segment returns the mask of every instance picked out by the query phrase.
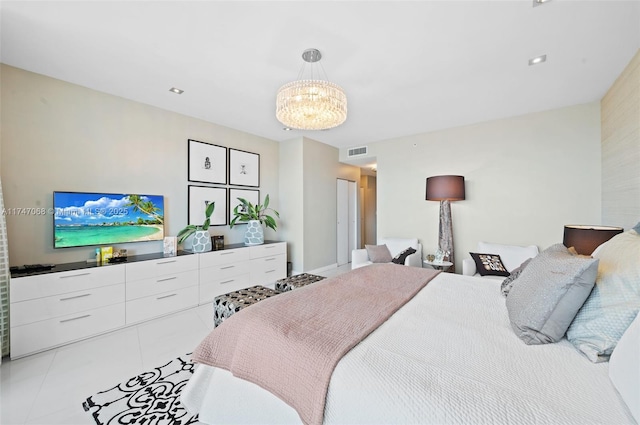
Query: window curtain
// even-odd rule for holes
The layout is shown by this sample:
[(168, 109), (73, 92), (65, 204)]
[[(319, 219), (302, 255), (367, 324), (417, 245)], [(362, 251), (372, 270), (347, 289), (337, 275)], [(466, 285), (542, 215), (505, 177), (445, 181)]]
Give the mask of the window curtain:
[(2, 186), (0, 180), (0, 332), (1, 350), (2, 356), (8, 355), (10, 350), (9, 331), (9, 283), (10, 275), (8, 254), (7, 231), (4, 209), (4, 204), (2, 192)]

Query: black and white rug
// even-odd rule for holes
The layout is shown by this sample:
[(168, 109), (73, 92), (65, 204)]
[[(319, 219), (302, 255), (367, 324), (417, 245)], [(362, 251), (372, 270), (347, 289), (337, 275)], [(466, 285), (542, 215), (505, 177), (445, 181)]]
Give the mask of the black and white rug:
[(194, 372), (194, 365), (190, 360), (189, 354), (173, 360), (168, 363), (153, 370), (134, 377), (123, 383), (89, 397), (83, 404), (84, 410), (90, 413), (98, 425), (113, 425), (130, 424), (153, 425), (186, 425), (199, 423), (197, 415), (190, 415), (182, 406), (179, 400), (180, 392)]

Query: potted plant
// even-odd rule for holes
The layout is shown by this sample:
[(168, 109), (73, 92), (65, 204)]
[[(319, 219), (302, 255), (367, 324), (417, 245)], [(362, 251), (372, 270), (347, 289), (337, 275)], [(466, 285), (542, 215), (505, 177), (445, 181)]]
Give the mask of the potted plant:
[(208, 231), (210, 224), (210, 218), (215, 208), (215, 202), (209, 202), (205, 209), (205, 220), (201, 226), (189, 224), (179, 232), (177, 236), (179, 243), (183, 244), (183, 249), (194, 253), (211, 251), (212, 247), (211, 241), (211, 237)]
[(279, 213), (275, 210), (269, 207), (269, 194), (264, 199), (264, 204), (257, 204), (255, 205), (243, 198), (237, 198), (240, 203), (233, 209), (234, 217), (229, 224), (231, 229), (238, 221), (247, 222), (247, 228), (245, 234), (245, 245), (258, 245), (264, 243), (264, 234), (262, 224), (276, 231), (277, 227), (276, 220), (267, 212), (272, 211), (275, 216), (279, 218)]

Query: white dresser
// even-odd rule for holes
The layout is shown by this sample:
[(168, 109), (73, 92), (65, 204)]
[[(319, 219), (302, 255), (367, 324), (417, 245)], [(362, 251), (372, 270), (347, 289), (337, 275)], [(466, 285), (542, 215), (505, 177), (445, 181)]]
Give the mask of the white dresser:
[(273, 286), (276, 280), (286, 277), (286, 242), (265, 242), (264, 245), (246, 247), (242, 244), (230, 245), (223, 250), (199, 254), (187, 254), (164, 258), (160, 253), (132, 257), (128, 263), (103, 266), (81, 263), (59, 264), (52, 271), (28, 276), (12, 276), (10, 286), (10, 305), (11, 359), (17, 358), (186, 309), (212, 302), (216, 296), (255, 285)]
[(21, 277), (11, 279), (10, 290), (10, 311), (11, 357), (14, 358), (125, 326), (125, 265), (113, 265), (108, 267), (98, 267)]
[(128, 325), (147, 320), (176, 311), (197, 306), (199, 289), (198, 274), (198, 255), (184, 255), (147, 261), (135, 262), (126, 264), (126, 324)]

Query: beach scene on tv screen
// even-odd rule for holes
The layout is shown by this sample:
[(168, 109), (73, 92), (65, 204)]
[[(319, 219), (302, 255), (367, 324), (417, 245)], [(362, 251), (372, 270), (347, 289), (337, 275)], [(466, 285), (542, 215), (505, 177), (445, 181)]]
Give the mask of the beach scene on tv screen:
[(85, 193), (69, 192), (54, 192), (54, 199), (55, 223), (54, 247), (58, 248), (160, 240), (164, 239), (164, 205), (163, 196), (151, 195)]

